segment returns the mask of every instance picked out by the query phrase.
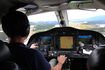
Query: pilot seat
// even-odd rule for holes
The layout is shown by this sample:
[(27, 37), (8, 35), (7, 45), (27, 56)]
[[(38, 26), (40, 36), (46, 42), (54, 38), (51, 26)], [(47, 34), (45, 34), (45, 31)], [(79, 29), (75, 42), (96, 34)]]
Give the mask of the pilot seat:
[(87, 62), (87, 66), (88, 70), (105, 70), (105, 47), (99, 47), (95, 49), (94, 50), (89, 57)]
[(0, 40), (0, 70), (21, 70), (19, 66), (14, 62), (8, 60), (11, 56), (8, 46), (5, 44), (6, 43)]

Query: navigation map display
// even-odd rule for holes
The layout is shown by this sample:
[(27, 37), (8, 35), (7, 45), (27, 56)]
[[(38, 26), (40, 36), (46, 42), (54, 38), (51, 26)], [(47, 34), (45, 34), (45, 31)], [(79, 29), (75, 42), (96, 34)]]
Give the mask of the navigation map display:
[(73, 49), (73, 36), (56, 36), (56, 49), (59, 49), (57, 50), (62, 49)]
[(82, 43), (86, 45), (92, 45), (92, 35), (79, 35), (78, 38), (78, 44), (81, 44)]
[(51, 43), (51, 37), (49, 36), (44, 36), (40, 37), (40, 44), (43, 45), (50, 45)]

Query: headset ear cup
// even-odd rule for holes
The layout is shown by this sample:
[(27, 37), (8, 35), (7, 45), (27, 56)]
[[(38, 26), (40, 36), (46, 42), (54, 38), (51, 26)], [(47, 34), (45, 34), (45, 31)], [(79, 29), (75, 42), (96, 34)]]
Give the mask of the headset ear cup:
[(30, 26), (29, 26), (25, 28), (23, 27), (24, 28), (20, 31), (22, 32), (20, 33), (22, 37), (27, 37), (29, 34), (30, 30)]
[(28, 26), (26, 30), (25, 36), (27, 37), (29, 35), (30, 31), (30, 26)]

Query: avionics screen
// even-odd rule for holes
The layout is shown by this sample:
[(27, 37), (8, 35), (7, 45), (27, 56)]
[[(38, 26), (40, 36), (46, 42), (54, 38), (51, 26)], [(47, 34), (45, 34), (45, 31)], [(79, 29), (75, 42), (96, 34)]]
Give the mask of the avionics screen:
[(78, 36), (78, 44), (81, 44), (82, 43), (86, 45), (92, 45), (92, 35), (82, 35)]
[(73, 49), (73, 36), (56, 36), (56, 48), (57, 50), (62, 49)]
[(43, 45), (50, 45), (51, 43), (51, 37), (49, 36), (44, 36), (40, 37), (40, 44)]

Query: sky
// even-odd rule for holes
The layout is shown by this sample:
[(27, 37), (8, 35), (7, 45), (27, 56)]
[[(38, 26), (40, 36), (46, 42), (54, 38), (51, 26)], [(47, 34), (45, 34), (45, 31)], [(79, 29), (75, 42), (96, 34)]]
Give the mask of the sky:
[(48, 13), (43, 13), (34, 15), (28, 16), (29, 21), (57, 21), (57, 20), (56, 16), (54, 12), (46, 12)]
[[(69, 20), (80, 19), (92, 17), (100, 15), (105, 15), (105, 11), (100, 9), (96, 10), (98, 11), (93, 11), (79, 10), (69, 10), (67, 11)], [(45, 13), (39, 14), (28, 16), (29, 21), (31, 22), (44, 21), (57, 21), (57, 20), (56, 16), (54, 12), (49, 12)]]

